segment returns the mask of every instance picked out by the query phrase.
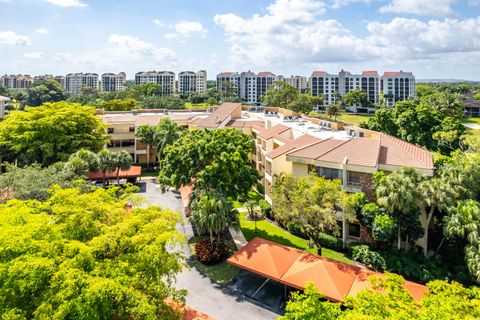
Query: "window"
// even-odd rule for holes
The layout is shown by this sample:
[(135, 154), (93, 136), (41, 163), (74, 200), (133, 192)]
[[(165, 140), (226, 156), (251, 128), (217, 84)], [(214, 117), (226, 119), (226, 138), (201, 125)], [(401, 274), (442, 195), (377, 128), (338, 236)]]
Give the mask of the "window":
[(135, 132), (135, 127), (129, 127), (129, 132)]
[(354, 237), (359, 238), (360, 236), (360, 225), (358, 224), (352, 224), (350, 223), (348, 227), (348, 233), (350, 237)]
[(108, 129), (107, 127), (107, 133), (109, 134), (113, 134), (114, 132), (114, 128), (113, 127), (109, 127)]
[(360, 185), (360, 176), (361, 176), (360, 172), (348, 171), (347, 173), (348, 177), (348, 181), (347, 179), (349, 185)]
[(338, 179), (342, 180), (342, 171), (337, 169), (327, 168), (322, 167), (318, 167), (317, 170), (317, 172), (318, 176), (322, 176), (326, 178), (327, 179), (333, 180), (334, 179)]

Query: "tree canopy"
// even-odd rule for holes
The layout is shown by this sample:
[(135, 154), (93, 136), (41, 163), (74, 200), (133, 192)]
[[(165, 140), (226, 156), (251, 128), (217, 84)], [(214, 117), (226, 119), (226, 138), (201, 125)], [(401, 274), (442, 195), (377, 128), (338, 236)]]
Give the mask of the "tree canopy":
[(165, 148), (164, 156), (160, 163), (159, 182), (165, 188), (169, 186), (179, 188), (183, 185), (193, 184), (195, 190), (214, 191), (227, 198), (231, 197), (235, 199), (240, 196), (245, 195), (258, 180), (258, 173), (250, 162), (249, 156), (254, 148), (254, 143), (250, 137), (234, 129), (223, 129), (209, 130), (205, 129), (185, 132), (172, 144)]
[(26, 105), (31, 106), (39, 106), (45, 103), (50, 102), (56, 102), (61, 101), (66, 99), (66, 95), (63, 89), (58, 81), (54, 80), (47, 80), (43, 81), (35, 82), (27, 91)]
[(272, 88), (267, 91), (264, 97), (262, 97), (262, 101), (269, 106), (283, 108), (291, 110), (300, 113), (307, 114), (312, 111), (315, 106), (321, 104), (323, 100), (322, 96), (317, 97), (307, 93), (299, 93), (296, 88), (283, 81), (275, 81)]
[(62, 189), (55, 187), (50, 198), (46, 202), (12, 200), (0, 206), (0, 241), (2, 248), (0, 255), (0, 312), (4, 319), (144, 319), (177, 319), (165, 302), (166, 298), (182, 301), (184, 294), (173, 287), (174, 276), (181, 270), (183, 257), (171, 248), (183, 241), (183, 236), (174, 228), (180, 217), (176, 213), (155, 207), (129, 209), (126, 205), (135, 200), (132, 195), (124, 194), (117, 198), (118, 188), (107, 190), (100, 188), (88, 193), (82, 193), (77, 189)]
[(450, 283), (439, 280), (433, 281), (428, 284), (429, 290), (425, 297), (418, 303), (403, 286), (404, 280), (400, 275), (388, 274), (385, 278), (373, 278), (374, 288), (361, 291), (356, 296), (347, 298), (343, 308), (337, 303), (325, 301), (322, 296), (311, 283), (307, 287), (303, 293), (293, 293), (293, 299), (288, 302), (286, 308), (286, 314), (279, 320), (312, 320), (316, 319), (365, 320), (385, 319), (390, 320), (408, 319), (417, 320), (461, 320), (465, 319), (472, 320), (480, 317), (480, 287), (467, 288), (455, 282)]
[(126, 98), (128, 99), (115, 99), (103, 101), (100, 105), (100, 107), (108, 111), (129, 111), (137, 108), (137, 102), (136, 100), (131, 98)]
[(58, 102), (54, 103), (47, 103), (39, 107), (27, 108), (23, 111), (12, 111), (0, 124), (0, 146), (5, 148), (4, 159), (13, 161), (18, 160), (25, 165), (37, 162), (43, 165), (49, 165), (59, 161), (66, 161), (71, 154), (81, 149), (96, 151), (100, 150), (107, 141), (103, 122), (95, 113), (94, 108), (66, 102)]

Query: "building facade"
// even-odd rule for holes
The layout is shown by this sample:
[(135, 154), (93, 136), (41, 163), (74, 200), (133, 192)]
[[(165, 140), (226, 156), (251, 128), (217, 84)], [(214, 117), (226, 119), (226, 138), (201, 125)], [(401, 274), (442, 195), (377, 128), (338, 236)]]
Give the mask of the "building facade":
[(7, 88), (14, 89), (25, 89), (29, 88), (32, 84), (33, 82), (33, 78), (29, 75), (5, 75), (1, 77), (0, 78), (0, 85), (1, 85)]
[(205, 70), (201, 70), (197, 72), (188, 71), (180, 72), (178, 76), (178, 93), (183, 96), (187, 96), (192, 93), (195, 93), (199, 95), (205, 95), (207, 90), (207, 74)]
[(5, 115), (5, 113), (6, 107), (7, 107), (10, 100), (8, 97), (0, 96), (0, 119), (3, 119)]
[(291, 76), (288, 78), (278, 79), (284, 81), (291, 86), (296, 88), (299, 91), (297, 92), (303, 93), (307, 91), (308, 87), (308, 81), (307, 77), (303, 76)]
[(383, 92), (383, 97), (388, 107), (393, 107), (396, 102), (408, 99), (410, 97), (415, 96), (415, 78), (412, 72), (406, 72), (401, 71), (397, 72), (384, 72), (383, 76), (380, 79), (380, 91)]
[[(324, 99), (324, 103), (320, 108), (336, 103), (341, 97), (355, 89), (359, 88), (367, 94), (368, 101), (373, 105), (378, 104), (385, 100), (387, 107), (392, 107), (396, 102), (404, 100), (415, 95), (415, 78), (411, 72), (386, 72), (380, 77), (377, 71), (364, 71), (360, 74), (352, 74), (347, 71), (342, 70), (337, 74), (330, 74), (324, 71), (314, 71), (309, 79), (310, 93), (315, 96), (323, 95)], [(365, 109), (360, 109), (362, 106), (347, 106), (347, 110), (356, 112), (357, 111), (368, 112), (373, 110)]]
[(164, 96), (173, 94), (175, 91), (175, 73), (170, 71), (149, 71), (145, 72), (140, 72), (136, 73), (135, 78), (135, 85), (142, 85), (148, 83), (156, 83), (162, 86), (162, 94)]
[(99, 75), (95, 73), (71, 73), (66, 75), (65, 80), (65, 91), (70, 94), (77, 95), (81, 94), (82, 87), (89, 87), (97, 89), (99, 88)]
[(65, 76), (55, 76), (54, 79), (55, 80), (59, 83), (60, 83), (61, 87), (65, 90), (66, 90), (66, 80)]
[(236, 96), (240, 97), (240, 74), (237, 72), (224, 72), (217, 75), (216, 80), (217, 89), (222, 93), (226, 92), (227, 88), (227, 83), (229, 83), (234, 89), (236, 93)]
[(110, 92), (121, 91), (125, 90), (126, 74), (123, 72), (121, 72), (117, 74), (111, 73), (106, 73), (102, 74), (101, 79), (101, 91)]

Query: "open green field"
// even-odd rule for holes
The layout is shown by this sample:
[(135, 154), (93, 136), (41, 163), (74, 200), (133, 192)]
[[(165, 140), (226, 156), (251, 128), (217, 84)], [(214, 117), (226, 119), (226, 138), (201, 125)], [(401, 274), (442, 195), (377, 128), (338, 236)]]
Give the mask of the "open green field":
[[(337, 121), (340, 122), (351, 125), (356, 125), (356, 126), (360, 125), (360, 123), (368, 121), (368, 119), (373, 115), (363, 114), (354, 114), (343, 112), (338, 116), (337, 117)], [(324, 119), (329, 121), (333, 121), (333, 119), (327, 116), (325, 113), (321, 112), (312, 112), (310, 115)]]
[(196, 108), (203, 109), (208, 107), (209, 106), (205, 103), (192, 104), (191, 102), (185, 102), (184, 104), (185, 108)]
[[(316, 253), (316, 249), (309, 248), (308, 241), (299, 237), (295, 236), (266, 220), (257, 221), (257, 232), (255, 233), (254, 221), (248, 220), (245, 213), (240, 213), (240, 217), (241, 230), (247, 241), (249, 241), (256, 237), (258, 237), (284, 245), (293, 247), (313, 253)], [(347, 257), (343, 253), (322, 247), (322, 256), (339, 261), (351, 264), (355, 263)]]

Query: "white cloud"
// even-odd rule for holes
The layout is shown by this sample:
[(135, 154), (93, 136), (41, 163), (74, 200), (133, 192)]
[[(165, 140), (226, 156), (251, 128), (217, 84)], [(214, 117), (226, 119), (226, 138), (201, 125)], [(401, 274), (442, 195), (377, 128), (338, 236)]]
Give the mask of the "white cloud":
[(139, 38), (128, 35), (111, 34), (108, 39), (108, 45), (101, 50), (76, 53), (63, 52), (55, 54), (54, 59), (56, 63), (68, 65), (69, 68), (80, 70), (99, 70), (104, 73), (107, 70), (115, 70), (120, 66), (124, 66), (121, 68), (129, 68), (136, 66), (143, 68), (154, 68), (160, 64), (165, 67), (174, 66), (178, 60), (174, 51), (168, 48), (158, 47), (151, 43), (140, 40)]
[(470, 0), (468, 1), (469, 5), (474, 6), (480, 5), (480, 0)]
[(158, 26), (164, 26), (164, 23), (161, 21), (157, 19), (155, 19), (151, 22), (155, 25)]
[(44, 34), (48, 34), (49, 30), (48, 32), (48, 29), (44, 28), (39, 28), (35, 30), (37, 33)]
[[(256, 14), (247, 19), (231, 13), (214, 16), (215, 23), (223, 29), (230, 47), (231, 64), (240, 68), (251, 67), (266, 68), (301, 66), (309, 67), (320, 63), (325, 64), (350, 65), (358, 63), (364, 65), (403, 65), (426, 59), (433, 65), (447, 56), (454, 57), (458, 52), (471, 53), (480, 53), (480, 17), (462, 20), (450, 19), (423, 21), (416, 19), (396, 18), (388, 22), (369, 22), (366, 26), (366, 36), (358, 36), (335, 20), (322, 20), (323, 5), (314, 0), (300, 0), (294, 1), (278, 0), (267, 8), (264, 15)], [(450, 64), (455, 66), (455, 60)]]
[(26, 53), (22, 56), (27, 59), (34, 60), (42, 59), (43, 55), (41, 52), (29, 52), (31, 53)]
[(188, 38), (193, 36), (197, 36), (201, 38), (205, 38), (207, 31), (200, 22), (196, 21), (188, 21), (184, 20), (175, 24), (173, 27), (175, 31), (171, 33), (166, 34), (165, 37), (166, 39), (184, 41)]
[(379, 11), (383, 13), (411, 14), (415, 15), (426, 16), (442, 16), (440, 17), (454, 16), (455, 14), (451, 6), (457, 2), (457, 0), (437, 0), (433, 1), (419, 0), (391, 0), (393, 1), (389, 4), (380, 8)]
[(30, 43), (30, 39), (26, 36), (19, 35), (16, 33), (12, 31), (0, 31), (0, 45), (4, 44), (5, 45), (29, 45)]
[(44, 0), (47, 2), (51, 4), (63, 7), (77, 7), (82, 8), (87, 7), (87, 4), (79, 0)]
[(377, 0), (333, 0), (332, 7), (332, 8), (337, 9), (346, 6), (350, 4), (357, 3), (362, 3), (369, 4), (375, 1), (379, 1)]

